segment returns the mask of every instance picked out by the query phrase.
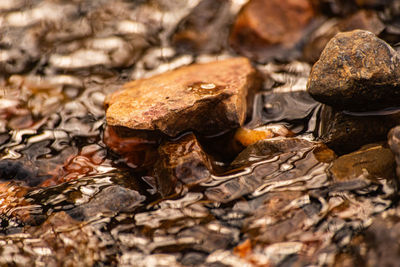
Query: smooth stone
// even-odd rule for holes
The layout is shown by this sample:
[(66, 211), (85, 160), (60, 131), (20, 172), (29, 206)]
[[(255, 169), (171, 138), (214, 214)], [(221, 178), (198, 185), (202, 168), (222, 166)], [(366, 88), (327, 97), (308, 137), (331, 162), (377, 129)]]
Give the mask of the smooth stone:
[(395, 176), (395, 159), (393, 154), (389, 148), (387, 148), (380, 144), (371, 144), (363, 147), (359, 150), (342, 156), (334, 160), (330, 169), (329, 170), (334, 181), (347, 181), (358, 178), (363, 175), (366, 175), (366, 178), (371, 179), (380, 178), (393, 179)]
[(212, 166), (211, 162), (207, 154), (204, 152), (202, 147), (194, 134), (190, 133), (182, 137), (176, 141), (169, 141), (163, 144), (158, 148), (159, 158), (154, 167), (153, 175), (156, 177), (158, 189), (162, 196), (165, 196), (173, 192), (182, 185), (193, 186), (209, 179), (211, 174)]
[(289, 0), (253, 0), (244, 6), (237, 18), (232, 30), (229, 40), (231, 46), (240, 53), (255, 60), (263, 62), (279, 57), (289, 57), (293, 53), (303, 36), (314, 16), (314, 9), (309, 0), (299, 0), (295, 1)]
[(338, 110), (326, 105), (323, 105), (320, 115), (320, 122), (318, 134), (318, 139), (339, 154), (344, 154), (354, 151), (367, 144), (380, 141), (385, 141), (388, 133), (390, 129), (400, 123), (400, 111), (386, 112), (385, 111), (375, 112), (344, 113), (343, 111)]
[(144, 195), (140, 195), (137, 191), (133, 190), (117, 185), (113, 185), (104, 189), (100, 192), (92, 199), (87, 203), (81, 205), (72, 209), (67, 212), (71, 217), (77, 220), (89, 220), (95, 218), (93, 217), (104, 215), (102, 214), (125, 212), (130, 213), (140, 206), (145, 199)]
[(400, 58), (397, 52), (385, 42), (377, 37), (371, 32), (359, 30), (349, 32), (339, 33), (332, 39), (328, 43), (322, 53), (320, 58), (314, 65), (311, 71), (307, 85), (307, 90), (316, 100), (340, 109), (357, 110), (374, 110), (386, 107), (395, 106), (399, 103), (400, 97)]
[(334, 18), (327, 21), (323, 24), (313, 33), (308, 42), (303, 49), (303, 57), (307, 62), (315, 63), (319, 59), (322, 52), (326, 45), (337, 33), (360, 29), (369, 31), (377, 35), (384, 30), (385, 26), (381, 21), (378, 16), (377, 12), (370, 10), (360, 10), (348, 17), (338, 20)]
[(125, 84), (122, 89), (108, 96), (104, 102), (107, 108), (106, 119), (109, 126), (122, 126), (137, 130), (158, 130), (169, 136), (175, 136), (184, 131), (193, 130), (202, 134), (209, 135), (217, 134), (237, 127), (243, 124), (246, 118), (247, 112), (250, 112), (253, 92), (259, 85), (256, 72), (247, 58), (234, 58), (203, 64), (196, 64), (184, 67), (145, 79), (138, 80)]
[(230, 3), (226, 0), (221, 0), (217, 1), (213, 0), (202, 0), (192, 11), (187, 17), (182, 20), (177, 30), (172, 37), (172, 43), (179, 51), (197, 53), (211, 53), (220, 51), (225, 44), (229, 31), (228, 27), (231, 19), (230, 8)]

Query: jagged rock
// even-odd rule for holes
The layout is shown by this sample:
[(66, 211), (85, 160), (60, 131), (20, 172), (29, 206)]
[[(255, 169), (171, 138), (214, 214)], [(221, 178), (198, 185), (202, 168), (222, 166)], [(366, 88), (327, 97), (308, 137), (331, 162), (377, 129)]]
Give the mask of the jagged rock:
[(351, 110), (373, 110), (398, 104), (400, 97), (400, 58), (396, 51), (385, 42), (369, 32), (360, 30), (356, 30), (350, 32), (338, 33), (326, 46), (319, 59), (312, 68), (307, 87), (308, 92), (318, 101), (339, 108)]
[(322, 52), (329, 40), (333, 38), (337, 33), (360, 29), (369, 31), (377, 35), (382, 32), (385, 26), (381, 21), (378, 16), (377, 12), (370, 10), (361, 10), (348, 17), (338, 20), (334, 18), (327, 21), (318, 29), (313, 33), (309, 41), (303, 49), (303, 55), (305, 60), (309, 62), (314, 63), (318, 60)]
[(266, 61), (280, 56), (286, 57), (293, 52), (301, 39), (307, 27), (314, 16), (314, 10), (309, 0), (299, 0), (295, 1), (287, 0), (252, 0), (244, 7), (238, 16), (230, 36), (230, 45), (237, 51), (249, 57), (259, 61)]
[(334, 181), (345, 181), (355, 179), (362, 175), (366, 175), (366, 178), (374, 179), (378, 177), (381, 178), (393, 179), (395, 177), (394, 172), (395, 161), (394, 156), (390, 149), (385, 147), (380, 144), (371, 144), (365, 146), (359, 150), (349, 154), (344, 155), (334, 160), (330, 172)]
[(182, 184), (190, 186), (203, 182), (210, 178), (210, 171), (212, 168), (210, 160), (207, 155), (203, 150), (195, 135), (191, 133), (183, 137), (176, 141), (170, 141), (160, 146), (158, 150), (160, 157), (154, 168), (154, 176), (156, 177), (159, 191), (162, 195), (167, 195), (173, 191), (177, 185)]
[(246, 118), (247, 107), (251, 107), (251, 95), (258, 85), (257, 73), (246, 58), (234, 58), (221, 61), (203, 64), (196, 64), (171, 71), (145, 79), (137, 80), (126, 84), (121, 90), (109, 95), (105, 102), (107, 109), (106, 115), (108, 124), (112, 126), (122, 126), (137, 130), (158, 130), (170, 136), (175, 136), (183, 131), (192, 130), (205, 134), (216, 134), (242, 125)]

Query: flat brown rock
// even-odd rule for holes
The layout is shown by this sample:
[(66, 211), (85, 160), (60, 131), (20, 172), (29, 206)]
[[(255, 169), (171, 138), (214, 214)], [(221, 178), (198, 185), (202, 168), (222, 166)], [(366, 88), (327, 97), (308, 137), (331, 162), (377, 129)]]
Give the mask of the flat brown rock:
[(108, 96), (105, 102), (107, 107), (106, 115), (107, 123), (112, 126), (122, 126), (137, 130), (158, 130), (170, 136), (175, 136), (183, 131), (192, 130), (204, 134), (216, 134), (242, 125), (246, 118), (247, 108), (250, 104), (252, 92), (259, 85), (256, 73), (247, 58), (235, 58), (204, 64), (196, 64), (171, 71), (145, 79), (138, 80), (125, 84), (122, 89)]

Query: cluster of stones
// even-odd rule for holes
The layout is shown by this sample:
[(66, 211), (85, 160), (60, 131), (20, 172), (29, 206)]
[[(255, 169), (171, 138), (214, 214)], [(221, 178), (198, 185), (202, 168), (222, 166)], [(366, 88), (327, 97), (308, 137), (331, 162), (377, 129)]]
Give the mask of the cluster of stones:
[[(242, 126), (251, 109), (253, 96), (260, 85), (259, 76), (246, 58), (234, 58), (205, 64), (195, 64), (148, 78), (128, 83), (120, 90), (108, 96), (105, 102), (107, 109), (107, 124), (115, 129), (127, 128), (144, 132), (159, 132), (170, 139), (189, 132), (184, 137), (171, 141), (162, 141), (157, 150), (158, 157), (151, 174), (156, 178), (159, 192), (163, 195), (167, 195), (177, 190), (183, 185), (190, 186), (205, 182), (210, 178), (213, 168), (209, 155), (204, 151), (196, 135), (207, 136), (219, 134)], [(317, 100), (325, 104), (322, 109), (321, 140), (337, 152), (342, 153), (353, 151), (363, 145), (370, 144), (357, 151), (334, 160), (336, 154), (320, 143), (312, 143), (308, 145), (319, 151), (326, 151), (316, 158), (322, 162), (333, 162), (329, 172), (334, 180), (341, 181), (356, 178), (367, 173), (369, 178), (378, 176), (393, 177), (394, 156), (390, 150), (380, 143), (368, 144), (379, 140), (388, 133), (389, 129), (398, 123), (396, 114), (377, 116), (378, 126), (372, 130), (366, 130), (371, 123), (370, 116), (359, 116), (367, 112), (375, 111), (395, 105), (399, 99), (399, 56), (393, 48), (370, 32), (359, 30), (350, 32), (340, 33), (330, 40), (312, 69), (307, 86), (308, 92)], [(274, 137), (273, 132), (256, 130), (248, 134), (249, 130), (241, 128), (236, 134), (237, 140), (244, 146), (250, 146), (232, 164), (233, 168), (248, 151), (259, 150), (266, 138)], [(284, 154), (294, 149), (302, 149), (297, 142), (284, 141), (277, 154)], [(262, 152), (263, 156), (271, 156), (278, 151), (270, 150)], [(244, 161), (248, 163), (252, 157), (248, 154)], [(274, 147), (268, 140), (267, 147)], [(344, 110), (351, 114), (355, 112), (357, 116), (347, 114)]]

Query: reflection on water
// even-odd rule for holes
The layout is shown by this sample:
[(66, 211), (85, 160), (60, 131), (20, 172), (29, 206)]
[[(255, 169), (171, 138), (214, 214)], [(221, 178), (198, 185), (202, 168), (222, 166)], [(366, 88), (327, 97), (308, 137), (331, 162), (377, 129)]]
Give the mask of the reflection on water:
[[(349, 181), (333, 181), (327, 172), (333, 157), (325, 147), (310, 141), (295, 141), (289, 146), (266, 156), (253, 151), (241, 153), (225, 174), (214, 174), (206, 181), (193, 187), (182, 186), (180, 191), (163, 199), (157, 189), (156, 180), (143, 170), (136, 170), (103, 143), (104, 121), (103, 97), (129, 79), (147, 76), (193, 62), (204, 62), (228, 56), (226, 50), (217, 55), (178, 54), (169, 44), (169, 37), (181, 21), (200, 1), (101, 1), (82, 1), (71, 4), (55, 1), (32, 1), (28, 8), (23, 1), (7, 1), (0, 3), (1, 34), (10, 31), (1, 37), (0, 70), (6, 74), (0, 80), (0, 266), (19, 266), (250, 266), (333, 265), (338, 258), (348, 254), (352, 257), (357, 254), (345, 249), (356, 246), (354, 238), (373, 222), (372, 217), (388, 209), (395, 216), (397, 209), (393, 208), (398, 188), (396, 181), (366, 174)], [(252, 128), (273, 123), (282, 124), (295, 133), (311, 140), (317, 126), (319, 105), (304, 92), (310, 65), (296, 62), (288, 64), (256, 65), (265, 79), (263, 90), (257, 94), (252, 118), (245, 127)], [(228, 21), (246, 1), (231, 1)], [(213, 84), (194, 85), (196, 90), (208, 91), (215, 88)], [(378, 231), (380, 226), (378, 221), (370, 231)], [(202, 142), (214, 146), (213, 142), (203, 137)], [(226, 164), (215, 160), (214, 165)]]

